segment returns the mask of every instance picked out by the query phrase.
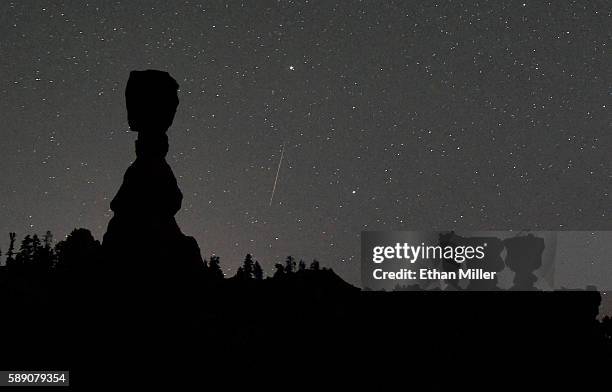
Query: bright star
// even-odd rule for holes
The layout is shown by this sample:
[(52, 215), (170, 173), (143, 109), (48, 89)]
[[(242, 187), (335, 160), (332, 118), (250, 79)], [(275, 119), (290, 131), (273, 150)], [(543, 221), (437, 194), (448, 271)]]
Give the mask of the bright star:
[(295, 69), (293, 65), (291, 65), (290, 67), (289, 65), (289, 70), (293, 71)]

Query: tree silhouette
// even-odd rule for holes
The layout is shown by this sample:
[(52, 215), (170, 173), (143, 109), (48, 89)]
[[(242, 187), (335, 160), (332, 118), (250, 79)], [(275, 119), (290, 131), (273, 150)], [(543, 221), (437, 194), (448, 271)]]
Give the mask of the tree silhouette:
[(263, 280), (263, 274), (264, 276), (263, 270), (258, 261), (255, 261), (254, 268), (253, 266), (253, 271), (254, 279), (257, 280)]
[(252, 279), (253, 277), (254, 266), (254, 262), (251, 254), (249, 253), (248, 252), (243, 263), (244, 277), (247, 279)]
[(310, 267), (311, 270), (315, 271), (319, 271), (320, 269), (320, 264), (318, 260), (314, 259), (311, 264)]
[(30, 266), (34, 259), (34, 246), (33, 239), (28, 233), (23, 239), (20, 245), (20, 249), (16, 256), (14, 265), (17, 269), (24, 272), (26, 267)]
[(69, 271), (74, 272), (78, 270), (91, 270), (97, 266), (101, 252), (101, 246), (99, 241), (95, 240), (90, 231), (86, 229), (80, 228), (72, 231), (65, 240), (61, 241), (56, 245), (55, 249), (57, 253), (57, 261), (56, 268), (60, 271)]
[(34, 247), (35, 251), (34, 260), (34, 269), (39, 273), (44, 273), (50, 271), (54, 267), (55, 261), (55, 254), (52, 243), (53, 243), (53, 237), (50, 231), (47, 231), (43, 237), (42, 244), (37, 244), (37, 236), (33, 237)]
[(292, 273), (295, 271), (296, 265), (295, 259), (291, 256), (287, 256), (285, 263), (284, 272), (288, 274)]
[(29, 266), (33, 271), (40, 272), (45, 272), (43, 268), (39, 264), (41, 259), (42, 253), (42, 249), (43, 249), (41, 241), (37, 234), (32, 235), (32, 256), (31, 263)]
[(300, 260), (298, 264), (298, 271), (300, 271), (301, 272), (306, 270), (306, 263), (302, 260)]
[(241, 265), (237, 270), (235, 276), (235, 278), (242, 280), (248, 279), (244, 271), (244, 269)]
[(275, 266), (276, 270), (274, 274), (273, 273), (273, 278), (280, 278), (284, 276), (285, 274), (285, 269), (283, 265), (279, 263), (276, 263)]
[(220, 280), (224, 279), (224, 275), (220, 266), (220, 257), (215, 255), (212, 255), (208, 264), (207, 273), (209, 278), (212, 280)]
[(53, 247), (53, 236), (51, 232), (47, 231), (43, 238), (43, 246), (41, 250), (41, 254), (40, 259), (41, 268), (45, 270), (49, 270), (53, 268), (55, 263), (55, 253)]
[(10, 244), (7, 253), (7, 257), (6, 264), (7, 266), (11, 266), (15, 262), (14, 257), (14, 246), (16, 238), (16, 233), (10, 231), (9, 236), (10, 240)]
[(236, 273), (235, 277), (238, 279), (248, 280), (254, 278), (254, 262), (251, 254), (247, 252), (243, 265), (239, 267)]

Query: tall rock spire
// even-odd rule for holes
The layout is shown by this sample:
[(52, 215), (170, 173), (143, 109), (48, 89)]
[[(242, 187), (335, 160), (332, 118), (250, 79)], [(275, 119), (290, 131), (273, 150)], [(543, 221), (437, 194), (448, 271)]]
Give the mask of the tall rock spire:
[(113, 263), (120, 263), (118, 267), (126, 276), (169, 277), (177, 274), (187, 275), (202, 268), (202, 261), (199, 248), (195, 239), (184, 235), (178, 226), (174, 216), (181, 209), (182, 195), (175, 177), (165, 158), (168, 151), (168, 138), (166, 133), (174, 118), (179, 101), (177, 93), (178, 84), (168, 73), (155, 70), (131, 71), (125, 92), (128, 121), (131, 130), (139, 133), (135, 144), (136, 159), (126, 171), (121, 187), (111, 203), (111, 209), (114, 213), (103, 239), (103, 248), (106, 260)]

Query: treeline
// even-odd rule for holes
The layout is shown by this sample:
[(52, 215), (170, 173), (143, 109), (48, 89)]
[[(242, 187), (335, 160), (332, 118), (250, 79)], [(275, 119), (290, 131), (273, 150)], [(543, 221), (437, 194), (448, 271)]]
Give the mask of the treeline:
[[(313, 260), (308, 268), (305, 261), (301, 259), (297, 264), (294, 257), (288, 256), (284, 262), (284, 263), (275, 263), (275, 271), (272, 277), (275, 278), (279, 278), (294, 273), (309, 270), (317, 271), (321, 269), (319, 261)], [(262, 268), (258, 261), (254, 260), (251, 254), (247, 254), (243, 263), (243, 265), (238, 268), (235, 277), (237, 279), (249, 279), (262, 280), (264, 277), (264, 273)]]
[(9, 247), (5, 256), (4, 268), (9, 271), (31, 274), (42, 274), (55, 271), (76, 271), (95, 266), (100, 259), (102, 248), (100, 242), (95, 239), (88, 229), (75, 229), (63, 240), (54, 245), (52, 232), (48, 231), (41, 238), (37, 234), (24, 236), (17, 250), (16, 247), (17, 235), (13, 232), (9, 233)]
[[(4, 257), (4, 264), (0, 262), (0, 268), (7, 271), (30, 275), (44, 274), (52, 272), (67, 272), (92, 271), (104, 264), (101, 243), (95, 239), (90, 231), (83, 228), (74, 230), (63, 240), (54, 245), (52, 232), (48, 231), (41, 237), (36, 234), (24, 236), (17, 249), (17, 237), (15, 232), (9, 233), (9, 248), (4, 255), (0, 248), (0, 261)], [(315, 259), (308, 266), (304, 260), (297, 262), (294, 257), (288, 256), (284, 262), (275, 264), (275, 272), (271, 278), (278, 278), (308, 270), (315, 271), (321, 270), (320, 262)], [(267, 277), (260, 263), (249, 252), (242, 263), (232, 278), (239, 280), (262, 280)], [(221, 260), (219, 256), (213, 255), (208, 259), (203, 259), (202, 271), (208, 280), (221, 280), (226, 278), (221, 266)]]

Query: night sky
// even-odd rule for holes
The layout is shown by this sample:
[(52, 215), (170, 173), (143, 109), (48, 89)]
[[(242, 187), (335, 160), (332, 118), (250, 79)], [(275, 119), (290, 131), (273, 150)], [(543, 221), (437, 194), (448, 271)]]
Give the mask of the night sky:
[[(123, 174), (134, 158), (135, 133), (128, 130), (123, 90), (131, 69), (165, 69), (180, 83), (180, 105), (169, 135), (171, 148), (167, 158), (184, 194), (183, 209), (176, 217), (184, 233), (196, 237), (205, 256), (216, 253), (231, 274), (249, 251), (270, 272), (274, 264), (290, 254), (308, 261), (315, 257), (353, 284), (359, 281), (359, 235), (361, 230), (476, 229), (611, 230), (610, 199), (612, 141), (610, 107), (612, 103), (611, 6), (608, 1), (426, 2), (329, 1), (173, 2), (160, 1), (16, 2), (3, 1), (0, 5), (1, 132), (0, 233), (17, 232), (19, 242), (24, 234), (51, 230), (59, 240), (75, 227), (89, 228), (100, 240), (112, 215), (109, 204), (121, 184)], [(284, 152), (272, 205), (270, 199), (283, 144)], [(0, 248), (6, 252), (9, 234), (2, 234)]]

